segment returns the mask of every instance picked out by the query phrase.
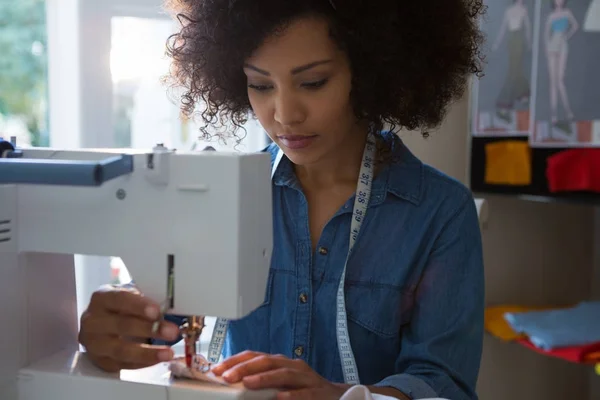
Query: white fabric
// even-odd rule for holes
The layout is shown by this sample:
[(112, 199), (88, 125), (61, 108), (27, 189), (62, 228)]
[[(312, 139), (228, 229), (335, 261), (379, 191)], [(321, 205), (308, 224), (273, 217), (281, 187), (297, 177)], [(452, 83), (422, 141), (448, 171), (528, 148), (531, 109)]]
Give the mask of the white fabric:
[[(340, 400), (397, 400), (393, 397), (377, 394), (371, 394), (367, 387), (362, 385), (357, 385), (352, 387), (347, 391), (345, 393)], [(447, 399), (437, 398), (433, 399), (420, 399), (423, 400), (449, 400)]]

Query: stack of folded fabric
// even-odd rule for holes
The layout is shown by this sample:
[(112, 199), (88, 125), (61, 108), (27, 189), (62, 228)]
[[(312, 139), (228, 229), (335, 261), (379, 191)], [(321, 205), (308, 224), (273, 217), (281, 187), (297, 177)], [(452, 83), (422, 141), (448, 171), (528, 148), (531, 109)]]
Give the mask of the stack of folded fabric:
[(574, 307), (547, 309), (516, 307), (497, 307), (489, 308), (486, 312), (486, 329), (493, 334), (501, 339), (515, 341), (530, 349), (546, 355), (560, 358), (571, 362), (596, 364), (600, 362), (600, 302), (583, 302)]

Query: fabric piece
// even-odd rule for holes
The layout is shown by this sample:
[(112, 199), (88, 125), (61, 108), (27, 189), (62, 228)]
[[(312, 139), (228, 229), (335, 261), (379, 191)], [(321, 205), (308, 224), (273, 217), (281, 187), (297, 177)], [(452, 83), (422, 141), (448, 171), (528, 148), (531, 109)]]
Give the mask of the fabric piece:
[(171, 372), (174, 379), (187, 379), (213, 383), (225, 386), (230, 386), (222, 377), (217, 376), (209, 370), (204, 370), (203, 367), (209, 365), (207, 360), (201, 355), (197, 355), (191, 368), (188, 368), (185, 361), (185, 358), (177, 358), (171, 361), (169, 365), (169, 369)]
[(568, 192), (585, 191), (600, 192), (600, 149), (574, 149), (562, 151), (552, 156), (548, 157), (547, 163), (546, 174), (550, 192)]
[(485, 177), (484, 179), (486, 184), (501, 185), (524, 186), (530, 185), (532, 180), (531, 151), (528, 142), (508, 140), (485, 144), (485, 150), (486, 156)]
[(510, 305), (503, 305), (501, 306), (495, 306), (486, 308), (485, 313), (485, 330), (494, 336), (504, 341), (513, 341), (518, 339), (522, 339), (527, 337), (525, 334), (516, 332), (504, 318), (504, 313), (513, 313), (544, 310), (555, 309), (555, 307), (533, 307)]
[(594, 364), (594, 361), (588, 359), (586, 356), (595, 352), (600, 351), (600, 342), (595, 343), (588, 345), (557, 348), (552, 350), (543, 350), (536, 346), (528, 339), (519, 339), (517, 342), (526, 347), (532, 350), (545, 355), (558, 358), (575, 363), (585, 363)]
[[(347, 391), (344, 394), (339, 400), (395, 400), (395, 398), (393, 397), (377, 394), (372, 394), (366, 386), (361, 385), (357, 385), (352, 387)], [(436, 398), (430, 398), (426, 399), (421, 400), (446, 400), (448, 399)]]
[(544, 350), (550, 350), (561, 347), (579, 346), (592, 344), (600, 341), (600, 302), (583, 302), (574, 307), (557, 310), (535, 311), (520, 313), (505, 313), (505, 319), (516, 332), (526, 334), (534, 345)]

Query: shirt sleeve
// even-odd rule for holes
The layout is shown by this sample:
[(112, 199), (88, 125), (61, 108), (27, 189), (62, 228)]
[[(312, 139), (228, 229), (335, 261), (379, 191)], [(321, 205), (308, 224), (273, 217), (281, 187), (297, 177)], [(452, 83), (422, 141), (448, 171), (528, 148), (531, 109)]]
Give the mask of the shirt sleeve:
[(415, 294), (414, 305), (411, 322), (403, 331), (401, 350), (395, 364), (397, 374), (386, 378), (374, 386), (395, 388), (413, 399), (440, 397), (455, 400), (477, 400), (475, 389), (482, 353), (484, 325), (484, 274), (480, 226), (473, 198), (469, 194), (441, 230), (431, 252)]

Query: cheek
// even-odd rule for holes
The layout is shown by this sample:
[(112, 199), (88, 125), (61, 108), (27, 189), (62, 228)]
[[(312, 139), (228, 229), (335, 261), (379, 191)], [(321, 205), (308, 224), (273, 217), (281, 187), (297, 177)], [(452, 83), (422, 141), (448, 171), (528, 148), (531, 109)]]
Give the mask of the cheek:
[(345, 126), (353, 122), (353, 113), (351, 108), (349, 91), (346, 86), (339, 85), (328, 88), (311, 103), (311, 120), (326, 127), (331, 126)]

